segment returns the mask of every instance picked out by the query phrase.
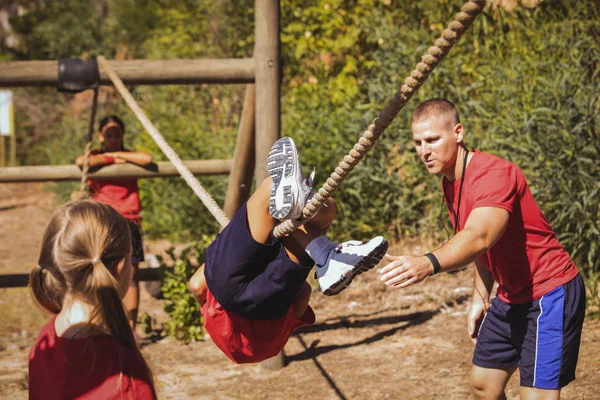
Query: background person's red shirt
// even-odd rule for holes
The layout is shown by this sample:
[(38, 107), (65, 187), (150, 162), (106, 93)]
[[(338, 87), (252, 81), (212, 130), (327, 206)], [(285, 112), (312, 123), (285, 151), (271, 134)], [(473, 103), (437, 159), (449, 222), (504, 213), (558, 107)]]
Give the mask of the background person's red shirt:
[[(88, 180), (91, 199), (109, 205), (119, 212), (120, 214), (138, 225), (141, 223), (141, 205), (139, 195), (138, 183), (136, 178), (114, 178), (116, 179)], [(95, 150), (90, 153), (96, 155), (101, 154), (99, 151)]]
[(274, 320), (252, 320), (246, 319), (234, 313), (226, 311), (217, 301), (208, 289), (206, 301), (201, 310), (204, 318), (204, 327), (217, 347), (235, 363), (256, 363), (276, 356), (284, 347), (292, 333), (297, 329), (303, 326), (314, 324), (315, 320), (315, 315), (310, 305), (300, 319), (295, 317), (293, 304), (282, 318)]
[(153, 399), (150, 380), (143, 363), (133, 350), (117, 342), (113, 337), (108, 335), (74, 339), (69, 339), (58, 337), (54, 328), (55, 316), (42, 329), (29, 355), (29, 398), (33, 400), (74, 399)]
[[(510, 214), (509, 224), (506, 231), (495, 245), (478, 259), (492, 272), (494, 278), (499, 284), (497, 292), (498, 297), (508, 303), (518, 304), (538, 299), (551, 290), (571, 280), (578, 274), (578, 270), (567, 253), (557, 239), (550, 225), (536, 203), (521, 170), (514, 164), (496, 156), (475, 150), (466, 170), (459, 213), (459, 230), (463, 229), (472, 210), (479, 207), (495, 207), (507, 210)], [(454, 216), (450, 210), (457, 210), (460, 179), (452, 183), (443, 178), (442, 183), (451, 220), (454, 225)]]

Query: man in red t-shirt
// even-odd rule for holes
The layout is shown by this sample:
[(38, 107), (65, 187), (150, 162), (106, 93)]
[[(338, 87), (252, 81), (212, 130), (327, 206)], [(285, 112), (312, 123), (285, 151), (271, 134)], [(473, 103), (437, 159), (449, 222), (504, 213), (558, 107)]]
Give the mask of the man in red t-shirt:
[[(463, 142), (464, 131), (453, 103), (443, 99), (430, 99), (417, 107), (412, 114), (413, 141), (418, 154), (430, 173), (442, 175), (442, 191), (456, 235), (441, 247), (420, 257), (385, 255), (390, 263), (381, 270), (381, 278), (388, 287), (403, 288), (421, 281), (427, 276), (461, 268), (474, 261), (476, 267), (472, 301), (468, 314), (468, 332), (476, 343), (471, 380), (474, 397), (484, 399), (505, 399), (504, 389), (513, 372), (519, 367), (521, 382), (521, 399), (559, 399), (561, 389), (574, 379), (585, 309), (585, 291), (582, 278), (567, 252), (563, 248), (536, 203), (520, 169), (512, 163), (495, 156), (474, 150), (470, 152)], [(494, 281), (498, 282), (497, 296), (488, 301)]]

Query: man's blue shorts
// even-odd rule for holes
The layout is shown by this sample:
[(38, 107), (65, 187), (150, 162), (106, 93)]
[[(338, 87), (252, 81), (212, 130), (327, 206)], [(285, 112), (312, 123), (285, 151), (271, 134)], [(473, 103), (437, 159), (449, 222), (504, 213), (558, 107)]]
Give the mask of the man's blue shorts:
[(206, 250), (205, 259), (205, 276), (208, 287), (216, 300), (228, 311), (233, 312), (245, 318), (255, 320), (271, 320), (283, 317), (294, 301), (314, 264), (298, 265), (289, 258), (282, 243), (271, 234), (265, 245), (256, 241), (249, 232), (246, 203), (244, 204), (224, 230), (217, 237)]
[(578, 357), (582, 327), (585, 314), (585, 287), (581, 275), (577, 275), (574, 279), (552, 290), (537, 300), (522, 304), (508, 304), (496, 297), (492, 300), (491, 305), (481, 325), (473, 358), (473, 364), (484, 368), (503, 369), (518, 366), (520, 373), (520, 386), (544, 389), (560, 389), (575, 379), (575, 371)]

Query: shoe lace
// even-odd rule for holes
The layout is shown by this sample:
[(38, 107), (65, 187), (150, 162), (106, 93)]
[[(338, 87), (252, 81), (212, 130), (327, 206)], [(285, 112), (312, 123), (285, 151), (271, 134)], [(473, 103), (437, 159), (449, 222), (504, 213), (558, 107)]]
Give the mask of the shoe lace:
[(338, 253), (342, 252), (343, 249), (349, 247), (359, 246), (363, 244), (363, 242), (361, 241), (355, 240), (351, 240), (338, 244), (338, 245), (335, 249), (336, 252)]
[(306, 202), (310, 201), (312, 199), (313, 195), (312, 187), (316, 171), (316, 168), (313, 168), (313, 170), (309, 177), (304, 179), (303, 183), (305, 186), (305, 190), (308, 192), (306, 196)]

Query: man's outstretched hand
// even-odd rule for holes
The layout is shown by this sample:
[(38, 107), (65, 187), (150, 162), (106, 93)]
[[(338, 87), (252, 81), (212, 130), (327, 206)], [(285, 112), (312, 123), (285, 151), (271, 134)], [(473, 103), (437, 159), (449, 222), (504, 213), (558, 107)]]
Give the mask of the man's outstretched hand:
[(394, 288), (404, 288), (421, 281), (433, 273), (433, 266), (427, 257), (423, 256), (416, 257), (412, 256), (394, 256), (386, 254), (384, 258), (390, 262), (380, 270), (382, 280), (386, 286)]

